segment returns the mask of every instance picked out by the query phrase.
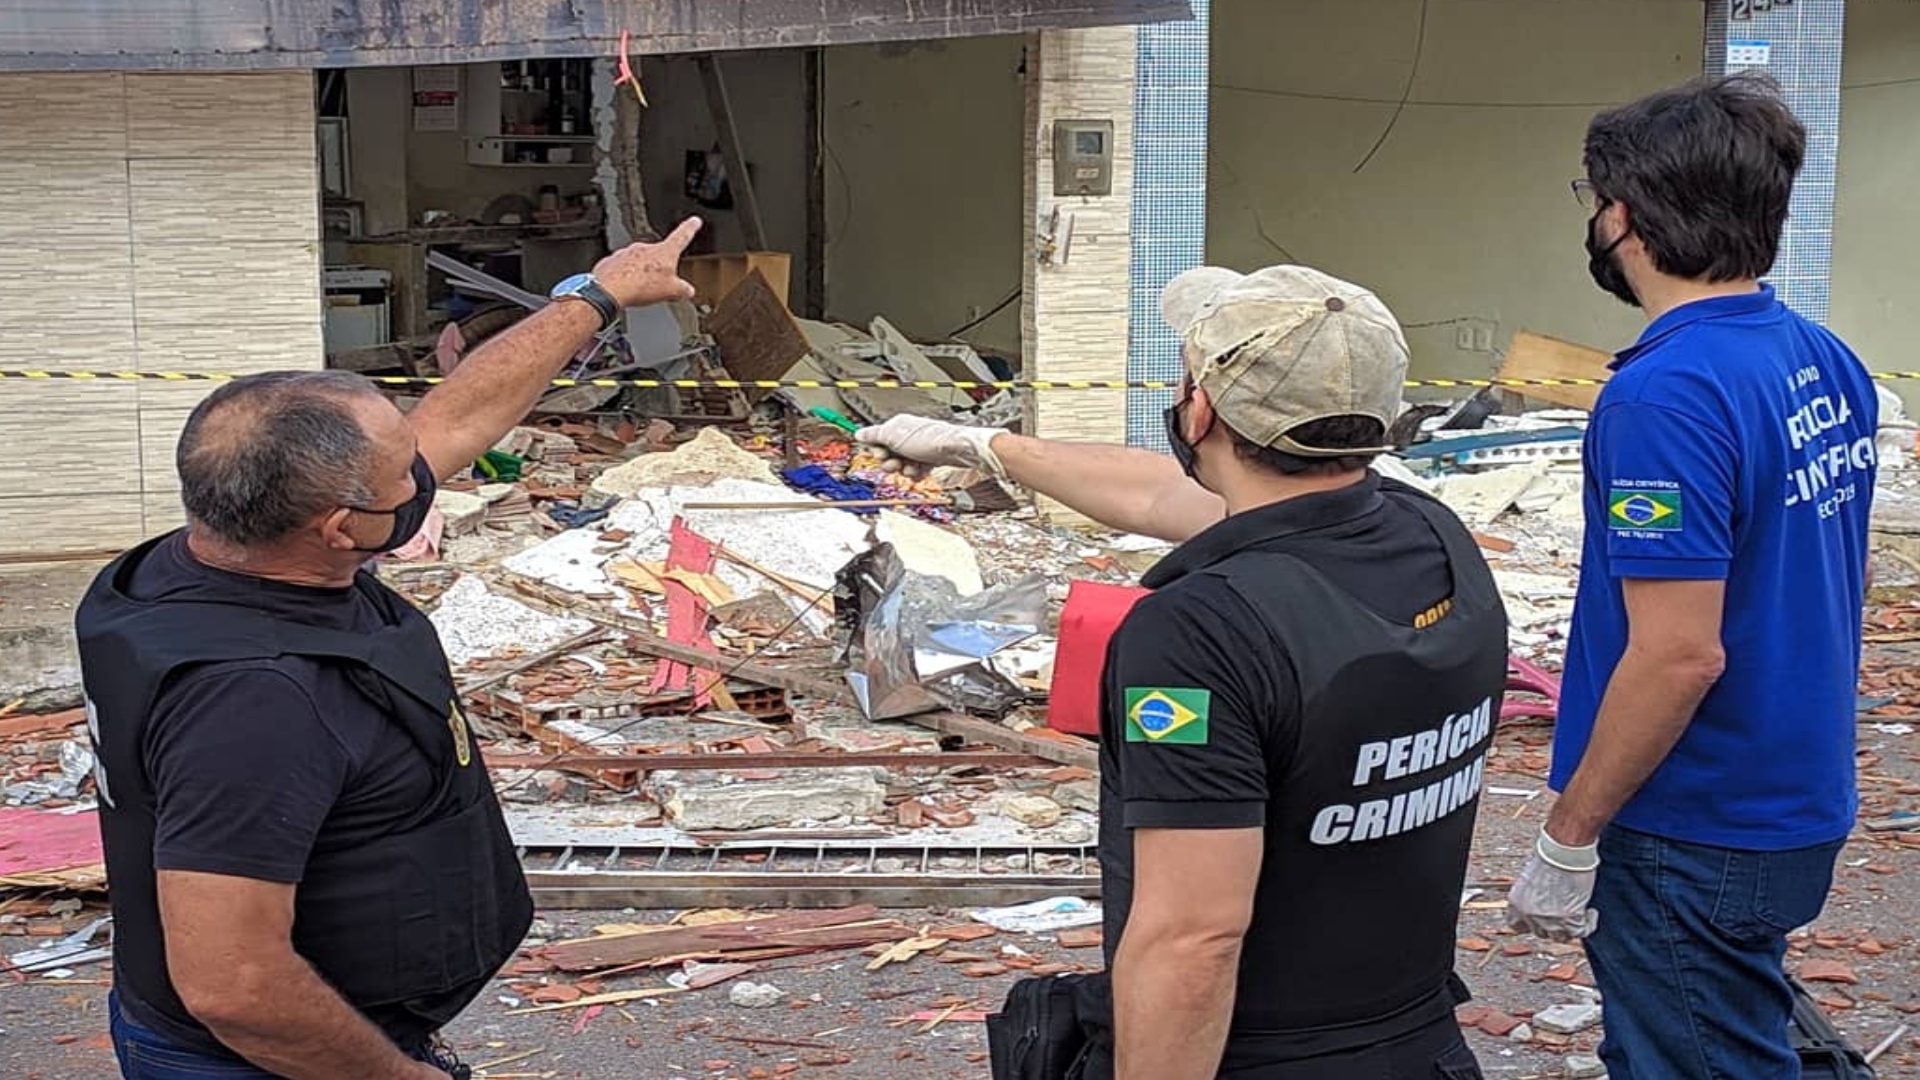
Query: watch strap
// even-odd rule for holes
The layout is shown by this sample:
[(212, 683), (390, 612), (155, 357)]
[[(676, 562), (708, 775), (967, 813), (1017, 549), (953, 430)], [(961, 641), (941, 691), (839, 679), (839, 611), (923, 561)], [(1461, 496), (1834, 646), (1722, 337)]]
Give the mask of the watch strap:
[(621, 315), (621, 307), (609, 292), (596, 280), (589, 279), (585, 282), (568, 290), (560, 295), (559, 299), (576, 298), (584, 301), (591, 305), (600, 316), (602, 333), (614, 327)]

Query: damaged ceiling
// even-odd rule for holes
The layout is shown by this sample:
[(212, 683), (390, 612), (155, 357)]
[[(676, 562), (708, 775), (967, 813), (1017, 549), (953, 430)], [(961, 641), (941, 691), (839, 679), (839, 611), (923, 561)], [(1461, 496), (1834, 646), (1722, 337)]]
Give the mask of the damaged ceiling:
[(633, 52), (649, 54), (807, 46), (1010, 34), (1045, 29), (1173, 20), (1191, 17), (1185, 0), (633, 0), (196, 0), (5, 0), (0, 3), (0, 70), (256, 70), (455, 63), (530, 56), (577, 57), (610, 55), (623, 31), (631, 33)]

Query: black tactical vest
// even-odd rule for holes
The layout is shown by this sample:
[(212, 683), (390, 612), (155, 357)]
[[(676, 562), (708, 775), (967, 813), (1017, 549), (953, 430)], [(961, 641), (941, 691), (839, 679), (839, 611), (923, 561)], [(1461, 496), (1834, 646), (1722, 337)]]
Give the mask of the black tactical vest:
[(1418, 511), (1444, 544), (1454, 586), (1449, 601), (1406, 626), (1372, 611), (1288, 550), (1284, 536), (1193, 571), (1223, 577), (1249, 604), (1290, 658), (1301, 696), (1298, 744), (1268, 748), (1270, 768), (1263, 871), (1243, 952), (1233, 1028), (1222, 1071), (1355, 1049), (1447, 1021), (1467, 993), (1453, 973), (1456, 926), (1484, 766), (1504, 690), (1507, 650), (1505, 611), (1491, 573), (1466, 528), (1436, 501), (1387, 485), (1381, 495)]
[(369, 635), (295, 624), (231, 603), (135, 601), (126, 590), (134, 568), (164, 536), (123, 555), (97, 577), (77, 613), (77, 627), (90, 726), (103, 775), (100, 812), (115, 932), (115, 975), (141, 1002), (184, 1027), (197, 1027), (168, 980), (153, 865), (155, 802), (141, 751), (151, 708), (172, 676), (193, 665), (294, 655), (335, 662), (416, 744), (438, 777), (434, 795), (384, 837), (346, 850), (315, 848), (297, 891), (293, 946), (355, 1008), (406, 1018), (385, 1023), (395, 1042), (412, 1046), (464, 1008), (521, 943), (533, 917), (532, 901), (487, 771), (474, 746), (438, 636), (423, 614), (365, 573), (353, 585), (378, 606), (386, 629)]

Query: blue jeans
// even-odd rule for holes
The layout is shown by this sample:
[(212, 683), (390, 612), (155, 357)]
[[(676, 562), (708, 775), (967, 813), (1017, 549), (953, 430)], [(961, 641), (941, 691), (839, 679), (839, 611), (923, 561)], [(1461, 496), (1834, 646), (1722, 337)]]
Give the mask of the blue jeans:
[[(264, 1071), (244, 1060), (232, 1055), (215, 1056), (175, 1043), (126, 1017), (120, 1008), (117, 994), (109, 994), (109, 1009), (111, 1037), (124, 1080), (282, 1080), (278, 1075)], [(447, 1068), (452, 1062), (435, 1057), (438, 1052), (429, 1047), (414, 1055), (417, 1059)]]
[(1603, 999), (1605, 1034), (1599, 1052), (1613, 1080), (1800, 1080), (1801, 1070), (1787, 1033), (1794, 999), (1783, 969), (1787, 934), (1815, 919), (1824, 904), (1843, 841), (1782, 852), (1743, 851), (1674, 841), (1614, 826), (1603, 833), (1593, 905), (1600, 921), (1585, 946)]

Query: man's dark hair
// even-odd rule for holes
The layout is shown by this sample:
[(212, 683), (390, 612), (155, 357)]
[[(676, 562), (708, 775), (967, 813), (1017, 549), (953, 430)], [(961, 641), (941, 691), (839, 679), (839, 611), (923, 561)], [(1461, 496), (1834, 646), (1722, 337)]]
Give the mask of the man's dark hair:
[(319, 514), (337, 506), (367, 506), (373, 497), (368, 481), (373, 465), (373, 445), (349, 408), (355, 397), (380, 395), (364, 378), (345, 371), (263, 373), (227, 382), (200, 403), (188, 419), (177, 447), (176, 459), (185, 510), (192, 520), (214, 536), (237, 545), (258, 545), (280, 540)]
[(1626, 205), (1632, 230), (1643, 240), (1658, 271), (1675, 277), (1716, 282), (1761, 277), (1773, 267), (1794, 181), (1805, 157), (1806, 132), (1780, 96), (1777, 84), (1765, 74), (1744, 73), (1723, 77), (1697, 79), (1596, 116), (1589, 127), (1584, 154), (1587, 177), (1600, 197)]
[[(1379, 455), (1371, 452), (1333, 457), (1307, 457), (1270, 447), (1263, 447), (1247, 439), (1229, 426), (1228, 429), (1237, 457), (1259, 468), (1289, 476), (1317, 477), (1341, 474), (1365, 468)], [(1384, 444), (1385, 431), (1379, 420), (1361, 416), (1337, 416), (1306, 423), (1284, 433), (1302, 445), (1335, 450), (1350, 447), (1376, 447)]]

